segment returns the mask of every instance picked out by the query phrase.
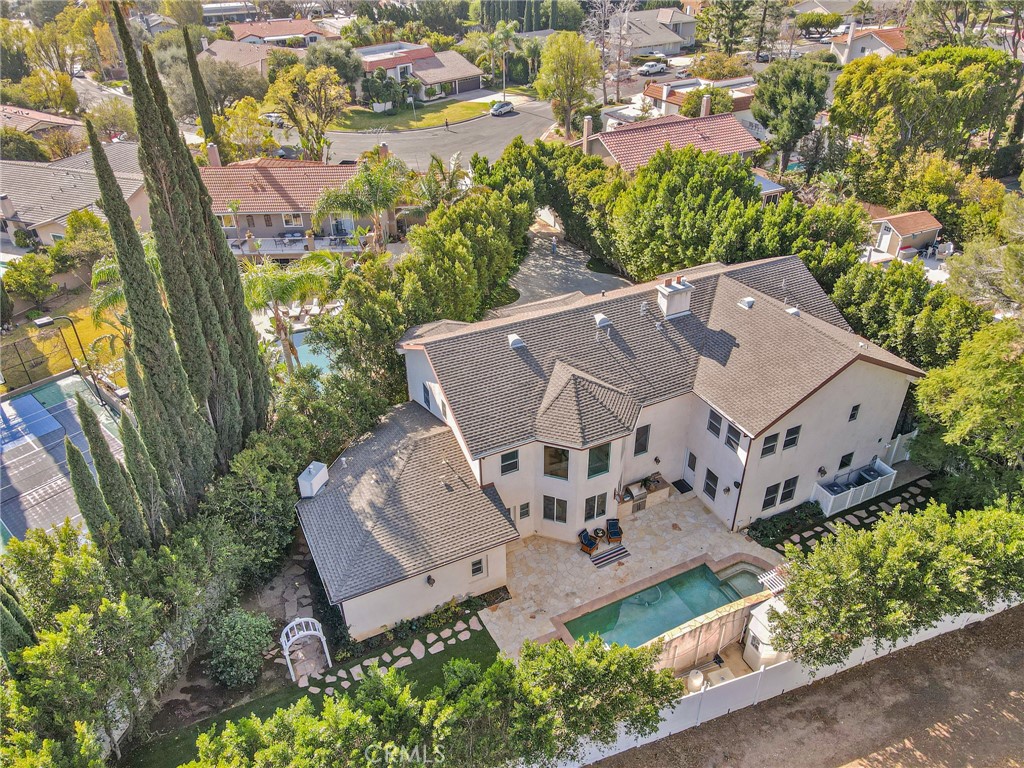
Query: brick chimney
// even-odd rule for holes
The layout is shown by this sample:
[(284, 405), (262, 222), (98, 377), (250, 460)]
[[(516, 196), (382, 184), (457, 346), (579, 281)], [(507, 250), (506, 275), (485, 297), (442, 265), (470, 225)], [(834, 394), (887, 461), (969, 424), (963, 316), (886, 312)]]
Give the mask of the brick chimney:
[(0, 194), (0, 214), (4, 218), (9, 220), (14, 217), (15, 211), (13, 202), (7, 194)]
[(593, 116), (585, 116), (583, 122), (582, 145), (582, 151), (584, 155), (589, 154), (590, 141), (593, 131)]
[(222, 163), (217, 145), (211, 142), (207, 147), (207, 153), (210, 167), (221, 167)]
[(712, 107), (712, 98), (710, 94), (705, 94), (702, 98), (700, 110), (700, 117), (707, 117), (711, 115)]

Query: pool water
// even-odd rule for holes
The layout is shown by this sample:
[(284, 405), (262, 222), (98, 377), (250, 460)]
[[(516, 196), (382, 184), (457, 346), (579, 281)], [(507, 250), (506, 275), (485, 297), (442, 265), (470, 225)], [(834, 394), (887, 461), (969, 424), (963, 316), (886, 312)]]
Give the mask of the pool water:
[(743, 597), (759, 593), (763, 590), (755, 574), (747, 571), (739, 571), (721, 580), (704, 564), (565, 623), (573, 638), (582, 639), (596, 633), (609, 643), (638, 647), (664, 633), (700, 616)]
[(330, 363), (328, 355), (314, 352), (305, 341), (308, 331), (303, 330), (297, 332), (292, 335), (292, 340), (296, 347), (298, 354), (298, 358), (301, 365), (316, 365), (322, 372), (326, 372), (330, 370)]

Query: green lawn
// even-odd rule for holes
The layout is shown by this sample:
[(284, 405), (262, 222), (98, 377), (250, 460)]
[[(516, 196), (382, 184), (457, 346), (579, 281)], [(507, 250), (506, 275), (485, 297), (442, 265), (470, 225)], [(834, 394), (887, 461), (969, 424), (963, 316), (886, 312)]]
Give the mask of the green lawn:
[(399, 130), (434, 127), (443, 125), (446, 118), (451, 124), (487, 113), (488, 105), (484, 103), (450, 100), (446, 100), (421, 107), (416, 107), (414, 118), (412, 109), (404, 109), (393, 115), (375, 113), (368, 109), (359, 107), (349, 108), (331, 128), (335, 130), (350, 131), (364, 131), (376, 129)]
[(530, 97), (528, 98), (537, 99), (538, 95), (535, 87), (531, 85), (510, 85), (506, 87), (506, 94), (515, 94)]
[[(159, 736), (126, 754), (120, 765), (132, 768), (174, 768), (195, 758), (195, 742), (199, 734), (214, 726), (221, 727), (225, 722), (253, 715), (265, 718), (280, 708), (289, 706), (307, 695), (318, 707), (322, 705), (323, 694), (310, 694), (296, 685), (289, 684), (212, 717), (170, 733)], [(416, 694), (425, 695), (442, 682), (443, 664), (455, 658), (469, 659), (487, 667), (496, 659), (499, 649), (485, 630), (473, 633), (469, 639), (455, 644), (434, 655), (428, 655), (401, 670), (413, 684)], [(353, 659), (340, 664), (347, 670), (354, 665), (357, 660)], [(347, 692), (352, 694), (358, 686), (356, 682)], [(411, 640), (402, 644), (408, 648), (411, 644)], [(324, 681), (318, 681), (317, 685), (324, 687)], [(373, 655), (378, 655), (383, 651), (374, 651)]]

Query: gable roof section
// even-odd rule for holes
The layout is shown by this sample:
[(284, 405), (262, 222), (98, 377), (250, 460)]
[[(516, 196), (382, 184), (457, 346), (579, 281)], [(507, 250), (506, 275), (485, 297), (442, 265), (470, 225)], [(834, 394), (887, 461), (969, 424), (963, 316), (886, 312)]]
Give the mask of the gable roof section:
[(760, 148), (760, 142), (749, 133), (732, 114), (728, 113), (699, 118), (687, 118), (677, 115), (672, 115), (623, 126), (612, 131), (599, 133), (594, 137), (601, 142), (615, 161), (627, 172), (632, 172), (647, 163), (654, 154), (668, 144), (674, 149), (693, 146), (702, 151), (723, 154), (753, 152)]
[(435, 57), (435, 53), (429, 46), (401, 41), (392, 43), (358, 47), (353, 50), (361, 57), (364, 72), (371, 73), (380, 67), (391, 69), (408, 64), (413, 64), (418, 61)]
[(0, 127), (11, 128), (27, 133), (31, 133), (58, 127), (82, 128), (83, 124), (77, 120), (36, 110), (8, 105), (0, 105)]
[(406, 403), (392, 409), (379, 426), (349, 447), (329, 470), (329, 480), (315, 497), (298, 501), (298, 515), (331, 603), (338, 603), (477, 554), (519, 537), (493, 485), (481, 490), (451, 429), (415, 403)]
[[(139, 159), (139, 142), (127, 141), (120, 141), (101, 144), (115, 174), (123, 174), (142, 175)], [(51, 168), (63, 168), (77, 170), (86, 170), (92, 172), (94, 168), (91, 149), (54, 161), (49, 164)]]
[[(50, 164), (21, 161), (0, 160), (0, 177), (2, 181), (2, 191), (10, 197), (15, 209), (15, 220), (20, 221), (30, 228), (54, 221), (61, 221), (72, 211), (88, 209), (102, 216), (102, 212), (97, 204), (101, 196), (96, 175), (92, 169), (79, 169), (56, 167)], [(114, 173), (126, 201), (145, 185), (142, 175)]]
[(227, 24), (233, 33), (235, 41), (239, 41), (248, 36), (255, 36), (262, 39), (287, 37), (291, 36), (302, 37), (308, 34), (316, 34), (326, 37), (332, 37), (309, 19), (273, 19), (265, 21), (234, 23)]
[[(854, 30), (854, 41), (870, 36), (874, 37), (893, 52), (898, 52), (908, 49), (905, 34), (905, 27), (896, 27), (892, 28), (870, 28)], [(849, 33), (833, 37), (831, 42), (841, 45), (846, 45), (849, 39)]]
[(933, 215), (926, 211), (916, 211), (900, 214), (892, 215), (876, 220), (876, 222), (886, 222), (902, 237), (908, 236), (924, 232), (942, 229), (942, 224)]
[(457, 80), (470, 78), (484, 74), (481, 69), (467, 60), (455, 50), (437, 52), (432, 56), (416, 60), (413, 65), (414, 75), (426, 85), (434, 85)]
[[(798, 256), (789, 256), (730, 266), (705, 264), (679, 272), (694, 286), (690, 314), (664, 321), (657, 303), (656, 281), (609, 292), (606, 296), (569, 297), (560, 305), (483, 321), (404, 344), (425, 350), (472, 457), (478, 458), (550, 435), (557, 444), (585, 445), (627, 432), (621, 425), (635, 420), (633, 409), (693, 391), (719, 408), (749, 434), (756, 435), (853, 360), (863, 359), (918, 376), (921, 371), (855, 335)], [(610, 336), (595, 333), (594, 313), (607, 315), (613, 327)], [(510, 350), (506, 336), (514, 332), (524, 340), (524, 348)], [(740, 309), (736, 301), (750, 295), (756, 300), (751, 310)], [(799, 306), (800, 317), (786, 312), (788, 306)]]
[[(666, 24), (694, 22), (694, 18), (680, 12), (676, 10), (670, 21), (662, 21), (667, 15), (662, 12), (669, 9), (656, 9), (648, 11), (634, 11), (628, 15), (626, 36), (634, 48), (646, 48), (660, 45), (675, 44), (684, 42), (683, 38), (670, 29)], [(613, 28), (618, 29), (621, 22), (616, 16), (612, 23)]]
[(271, 213), (280, 212), (306, 212), (312, 210), (323, 189), (343, 187), (358, 169), (355, 165), (326, 165), (321, 163), (270, 158), (258, 158), (220, 167), (200, 167), (201, 177), (211, 196), (214, 210), (218, 212), (230, 211), (229, 202), (240, 201), (239, 212)]

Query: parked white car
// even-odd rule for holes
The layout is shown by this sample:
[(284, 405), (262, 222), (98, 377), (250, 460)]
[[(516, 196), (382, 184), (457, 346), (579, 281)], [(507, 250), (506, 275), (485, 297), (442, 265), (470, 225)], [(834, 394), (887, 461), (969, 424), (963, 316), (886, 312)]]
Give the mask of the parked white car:
[(640, 66), (637, 73), (642, 76), (646, 76), (663, 73), (665, 72), (667, 68), (664, 62), (656, 61), (658, 62), (647, 62)]

